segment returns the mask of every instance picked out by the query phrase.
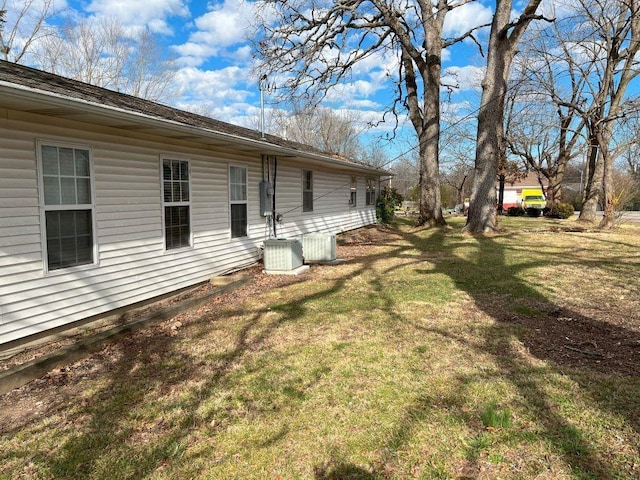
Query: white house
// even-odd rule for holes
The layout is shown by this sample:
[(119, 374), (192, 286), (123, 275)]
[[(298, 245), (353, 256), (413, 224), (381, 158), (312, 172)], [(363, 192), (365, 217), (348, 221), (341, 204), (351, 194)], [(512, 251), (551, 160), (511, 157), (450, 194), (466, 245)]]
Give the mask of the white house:
[(258, 262), (264, 240), (275, 235), (289, 237), (310, 232), (336, 233), (375, 223), (375, 196), (384, 171), (326, 154), (305, 146), (222, 122), (0, 60), (0, 343), (6, 346), (79, 321), (205, 281), (212, 277)]

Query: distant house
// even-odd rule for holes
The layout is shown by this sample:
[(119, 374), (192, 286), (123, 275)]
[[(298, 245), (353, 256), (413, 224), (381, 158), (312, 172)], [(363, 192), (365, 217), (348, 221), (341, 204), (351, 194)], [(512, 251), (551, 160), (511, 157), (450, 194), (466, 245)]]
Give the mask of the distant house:
[[(538, 189), (542, 188), (536, 172), (529, 172), (526, 177), (513, 181), (505, 181), (504, 192), (503, 210), (506, 210), (511, 207), (519, 206), (522, 200), (522, 193), (524, 189)], [(548, 187), (548, 181), (543, 177), (544, 192), (545, 194)], [(496, 189), (498, 190), (500, 184), (496, 183)]]
[(384, 171), (320, 152), (312, 148), (258, 132), (0, 60), (0, 288), (0, 344), (8, 344), (126, 306), (189, 286), (260, 261), (263, 241), (274, 235), (288, 237), (310, 232), (336, 233), (375, 223), (375, 197)]

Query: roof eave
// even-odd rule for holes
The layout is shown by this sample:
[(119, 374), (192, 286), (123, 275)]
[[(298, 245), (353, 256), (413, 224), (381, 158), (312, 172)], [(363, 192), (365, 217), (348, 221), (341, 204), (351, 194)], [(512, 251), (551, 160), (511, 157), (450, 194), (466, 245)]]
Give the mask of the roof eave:
[[(363, 172), (372, 175), (393, 176), (390, 172), (381, 169), (356, 164), (328, 156), (282, 146), (263, 140), (256, 140), (210, 129), (191, 125), (171, 120), (111, 106), (88, 101), (83, 99), (63, 96), (56, 93), (15, 84), (10, 82), (0, 81), (0, 92), (4, 95), (38, 101), (46, 100), (55, 106), (64, 108), (74, 107), (86, 112), (111, 118), (131, 121), (133, 119), (147, 127), (170, 128), (190, 135), (206, 137), (252, 148), (257, 152), (265, 154), (293, 157), (303, 160), (307, 159), (324, 164), (330, 164), (347, 170)], [(0, 99), (0, 108), (3, 103)]]

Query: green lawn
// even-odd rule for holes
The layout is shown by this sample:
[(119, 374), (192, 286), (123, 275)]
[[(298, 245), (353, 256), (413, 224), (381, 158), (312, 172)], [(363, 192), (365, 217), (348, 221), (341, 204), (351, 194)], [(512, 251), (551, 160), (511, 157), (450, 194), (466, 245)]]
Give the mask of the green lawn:
[(502, 233), (479, 238), (460, 234), (464, 219), (454, 217), (446, 230), (421, 230), (402, 222), (363, 249), (347, 243), (338, 252), (349, 261), (337, 266), (319, 266), (275, 289), (248, 285), (253, 295), (233, 295), (181, 316), (182, 327), (175, 333), (165, 326), (146, 329), (38, 383), (1, 397), (0, 415), (16, 415), (15, 421), (3, 421), (0, 442), (0, 478), (307, 479), (515, 478), (562, 479), (640, 478), (640, 226), (624, 226), (614, 232), (573, 231), (574, 222), (524, 218), (503, 218)]

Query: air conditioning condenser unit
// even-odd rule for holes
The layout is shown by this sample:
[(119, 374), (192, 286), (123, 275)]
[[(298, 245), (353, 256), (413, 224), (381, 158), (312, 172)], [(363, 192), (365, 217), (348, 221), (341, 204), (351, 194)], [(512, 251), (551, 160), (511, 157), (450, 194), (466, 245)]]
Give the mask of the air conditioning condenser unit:
[(302, 249), (305, 262), (331, 262), (336, 260), (336, 236), (331, 234), (321, 233), (310, 233), (301, 235), (302, 241)]
[(296, 239), (269, 239), (264, 241), (264, 269), (268, 272), (289, 272), (295, 270), (303, 265), (303, 250), (301, 242)]

